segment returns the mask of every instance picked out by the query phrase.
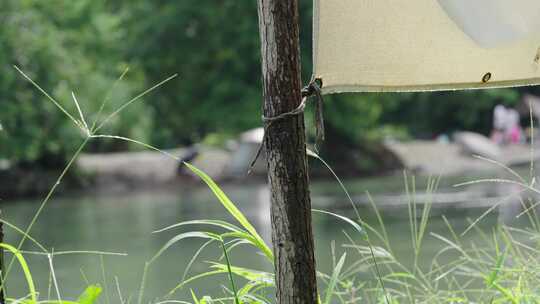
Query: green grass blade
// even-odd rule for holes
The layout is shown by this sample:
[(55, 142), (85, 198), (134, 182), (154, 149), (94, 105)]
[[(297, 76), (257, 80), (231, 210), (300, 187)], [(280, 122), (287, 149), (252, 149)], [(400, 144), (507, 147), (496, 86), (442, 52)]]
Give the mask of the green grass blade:
[(490, 288), (492, 288), (496, 282), (499, 277), (500, 272), (503, 264), (506, 258), (506, 251), (504, 251), (503, 254), (499, 255), (495, 266), (493, 270), (490, 274), (486, 279), (486, 285)]
[(103, 255), (99, 255), (101, 272), (101, 275), (103, 283), (103, 287), (105, 295), (106, 302), (107, 304), (111, 304), (109, 294), (107, 287), (107, 280), (106, 269)]
[(242, 230), (238, 227), (234, 225), (224, 221), (218, 220), (192, 220), (190, 221), (186, 221), (168, 226), (166, 227), (153, 232), (154, 233), (158, 233), (172, 229), (188, 225), (207, 225), (219, 227), (223, 228), (230, 231), (241, 232)]
[(94, 132), (96, 132), (106, 125), (109, 120), (113, 118), (121, 112), (130, 105), (138, 100), (156, 89), (164, 84), (177, 77), (178, 75), (179, 74), (175, 74), (171, 76), (156, 84), (150, 88), (141, 93), (122, 105), (116, 110), (105, 118), (98, 126), (94, 128)]
[(192, 266), (205, 248), (209, 245), (215, 240), (211, 239), (198, 248), (198, 249), (190, 260), (186, 267), (182, 276), (182, 282), (186, 278)]
[(177, 235), (167, 242), (152, 258), (148, 263), (151, 264), (169, 248), (176, 243), (182, 240), (189, 238), (198, 238), (214, 240), (218, 241), (219, 237), (214, 234), (206, 232), (198, 231), (194, 231), (192, 232), (188, 232)]
[(193, 290), (191, 288), (190, 292), (191, 291), (192, 298), (195, 304), (199, 304), (199, 301), (195, 294)]
[(387, 304), (391, 303), (390, 302), (387, 294), (386, 289), (382, 280), (382, 276), (380, 272), (374, 251), (373, 247), (370, 241), (369, 236), (365, 231), (359, 224), (352, 220), (346, 217), (327, 211), (314, 209), (312, 211), (334, 216), (348, 223), (358, 231), (363, 238), (368, 244), (367, 248), (368, 247), (373, 260), (377, 275), (385, 296)]
[(27, 282), (31, 301), (34, 303), (38, 302), (37, 301), (37, 294), (32, 276), (28, 266), (23, 256), (18, 249), (8, 244), (2, 243), (0, 243), (0, 247), (5, 249), (11, 252), (15, 257), (18, 261), (23, 271), (25, 278)]
[[(86, 138), (81, 144), (59, 176), (54, 184), (47, 194), (45, 198), (41, 203), (29, 224), (24, 232), (22, 239), (18, 242), (17, 250), (20, 250), (25, 242), (33, 226), (39, 217), (41, 213), (54, 193), (69, 170), (74, 163), (78, 156), (86, 145), (90, 138)], [(6, 278), (10, 272), (14, 259), (11, 259), (9, 263), (5, 272)], [(4, 282), (0, 282), (0, 286), (1, 288)]]
[(71, 93), (73, 101), (74, 101), (75, 105), (80, 117), (81, 129), (84, 131), (85, 131), (86, 135), (89, 136), (91, 135), (90, 130), (87, 123), (86, 124), (86, 120), (79, 103), (76, 97), (74, 92), (72, 91)]
[(207, 277), (216, 275), (220, 274), (224, 274), (227, 272), (223, 270), (213, 270), (215, 271), (210, 271), (199, 274), (191, 277), (185, 280), (184, 280), (172, 289), (168, 294), (168, 296), (172, 295), (173, 294), (178, 290), (190, 283), (197, 280)]
[(273, 252), (260, 236), (256, 230), (244, 215), (226, 195), (214, 181), (206, 174), (197, 168), (188, 163), (184, 163), (189, 169), (203, 180), (209, 187), (214, 194), (229, 213), (255, 238), (258, 247), (273, 264), (274, 259)]
[(105, 106), (108, 102), (111, 95), (115, 88), (124, 77), (127, 73), (129, 71), (129, 67), (126, 67), (126, 68), (122, 74), (116, 80), (106, 94), (100, 106), (90, 129), (91, 133), (94, 133), (95, 130), (94, 130), (98, 122), (105, 107)]
[(90, 285), (92, 286), (88, 286), (78, 299), (77, 302), (80, 304), (95, 304), (100, 295), (102, 291), (101, 287), (97, 285)]
[(40, 243), (34, 238), (30, 235), (26, 233), (21, 229), (7, 221), (3, 219), (0, 219), (0, 223), (2, 223), (14, 230), (25, 237), (32, 242), (41, 250), (43, 254), (48, 254), (48, 250)]
[[(274, 276), (270, 273), (251, 269), (240, 267), (235, 266), (231, 266), (231, 272), (251, 282), (261, 283), (274, 285)], [(212, 263), (212, 265), (210, 268), (219, 270), (223, 271), (227, 271), (227, 265), (220, 263)]]
[(226, 246), (222, 238), (220, 240), (225, 258), (226, 264), (226, 268), (229, 279), (234, 297), (235, 303), (236, 304), (240, 304), (240, 299), (239, 299), (233, 276), (233, 271), (232, 273), (231, 266), (232, 268)]
[(359, 235), (365, 236), (366, 234), (364, 229), (356, 222), (344, 216), (342, 216), (338, 214), (327, 211), (316, 209), (311, 210), (314, 212), (330, 215), (340, 219), (346, 222), (352, 226), (355, 230), (361, 234)]
[(329, 164), (321, 157), (316, 153), (310, 149), (306, 149), (306, 154), (320, 161), (329, 171), (338, 183), (345, 194), (359, 221), (361, 220), (360, 214), (356, 205), (347, 189), (344, 184)]
[(92, 135), (88, 138), (103, 138), (119, 140), (134, 143), (142, 146), (151, 150), (153, 150), (161, 153), (165, 155), (166, 156), (178, 161), (180, 160), (179, 158), (163, 150), (157, 148), (153, 146), (137, 140), (125, 137), (112, 135), (98, 134), (94, 134), (96, 135)]
[(329, 282), (326, 292), (324, 304), (331, 304), (332, 297), (335, 289), (339, 280), (339, 277), (346, 258), (346, 253), (344, 253), (339, 260), (335, 267)]
[(20, 69), (16, 66), (13, 66), (18, 72), (36, 88), (48, 99), (62, 112), (69, 118), (73, 121), (76, 126), (78, 126), (78, 121), (63, 107), (52, 97), (43, 89), (27, 75)]

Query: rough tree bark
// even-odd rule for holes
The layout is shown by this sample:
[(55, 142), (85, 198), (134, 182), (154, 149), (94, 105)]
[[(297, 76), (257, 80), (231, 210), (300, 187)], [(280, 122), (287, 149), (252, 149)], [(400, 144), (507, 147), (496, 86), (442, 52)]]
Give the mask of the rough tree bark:
[[(288, 117), (265, 124), (266, 139), (265, 143), (271, 199), (272, 240), (275, 256), (277, 303), (317, 303), (317, 293), (313, 237), (311, 223), (311, 208), (305, 139), (304, 114)], [(302, 99), (300, 65), (298, 0), (258, 0), (259, 24), (261, 44), (264, 104), (264, 115), (269, 118), (288, 112), (298, 107)]]

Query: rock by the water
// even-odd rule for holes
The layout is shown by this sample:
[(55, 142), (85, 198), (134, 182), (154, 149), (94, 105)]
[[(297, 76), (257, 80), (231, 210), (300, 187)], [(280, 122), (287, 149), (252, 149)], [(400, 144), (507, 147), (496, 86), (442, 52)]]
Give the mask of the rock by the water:
[(502, 153), (500, 147), (494, 143), (488, 138), (480, 134), (472, 132), (461, 132), (454, 134), (454, 141), (459, 145), (464, 153), (470, 155), (476, 155), (495, 160), (499, 159)]
[(255, 128), (247, 131), (241, 134), (239, 137), (241, 143), (250, 143), (261, 144), (264, 138), (264, 128), (260, 127), (259, 128)]
[[(239, 136), (238, 143), (235, 150), (232, 154), (230, 162), (227, 167), (225, 173), (227, 176), (238, 177), (246, 176), (252, 161), (253, 161), (263, 141), (264, 135), (264, 128), (254, 128), (243, 133)], [(263, 150), (258, 158), (252, 169), (252, 174), (261, 175), (266, 173), (265, 154)]]
[[(109, 188), (128, 188), (139, 187), (142, 185), (153, 185), (167, 183), (173, 181), (177, 174), (179, 162), (159, 152), (153, 151), (142, 151), (140, 152), (124, 152), (100, 154), (83, 154), (78, 158), (77, 163), (78, 169), (87, 174), (91, 174), (94, 178), (95, 185)], [(184, 154), (184, 149), (168, 150), (167, 153), (180, 157)]]

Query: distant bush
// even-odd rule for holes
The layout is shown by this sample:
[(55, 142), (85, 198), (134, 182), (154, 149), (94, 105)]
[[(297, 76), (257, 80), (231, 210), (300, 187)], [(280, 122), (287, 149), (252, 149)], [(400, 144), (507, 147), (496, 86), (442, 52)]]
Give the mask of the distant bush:
[[(60, 168), (64, 165), (65, 158), (79, 143), (79, 129), (73, 128), (51, 102), (43, 102), (46, 98), (19, 75), (12, 65), (18, 65), (33, 79), (47, 89), (49, 93), (70, 111), (76, 111), (71, 95), (72, 90), (79, 97), (82, 108), (89, 113), (97, 113), (101, 102), (108, 94), (112, 84), (127, 66), (122, 61), (119, 47), (128, 32), (121, 28), (121, 17), (104, 9), (105, 2), (97, 2), (88, 0), (55, 2), (4, 0), (0, 12), (0, 65), (2, 77), (0, 77), (0, 122), (2, 126), (0, 133), (0, 159), (9, 159), (15, 162), (39, 163), (45, 166)], [(135, 106), (111, 124), (110, 130), (123, 135), (147, 138), (151, 128), (151, 112), (146, 105)], [(105, 111), (109, 112), (134, 94), (144, 82), (141, 74), (133, 73), (111, 91)], [(120, 148), (108, 142), (92, 146), (93, 150), (112, 150)]]

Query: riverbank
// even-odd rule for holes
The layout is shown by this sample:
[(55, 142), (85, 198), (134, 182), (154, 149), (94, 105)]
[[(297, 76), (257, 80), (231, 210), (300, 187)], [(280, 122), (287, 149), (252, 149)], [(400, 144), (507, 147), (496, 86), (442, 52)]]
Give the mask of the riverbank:
[[(118, 193), (156, 188), (173, 188), (181, 184), (189, 183), (199, 180), (177, 161), (159, 152), (153, 151), (139, 151), (97, 154), (81, 154), (76, 163), (75, 172), (67, 177), (61, 185), (60, 192), (72, 189), (88, 188), (94, 191)], [(418, 176), (450, 176), (469, 175), (474, 172), (493, 171), (499, 169), (493, 163), (473, 156), (463, 144), (458, 142), (441, 142), (429, 140), (414, 140), (410, 141), (385, 141), (380, 148), (385, 153), (379, 158), (394, 158), (398, 160), (392, 167), (377, 171), (375, 175), (388, 175), (399, 174), (404, 170)], [(265, 181), (266, 175), (264, 157), (260, 157), (248, 175), (248, 167), (258, 148), (258, 139), (248, 140), (244, 139), (242, 144), (238, 144), (227, 149), (207, 146), (198, 146), (195, 153), (191, 148), (178, 148), (165, 151), (178, 158), (187, 160), (222, 184), (231, 182), (244, 183)], [(40, 195), (49, 190), (60, 172), (52, 171), (43, 172), (39, 170), (26, 170), (0, 171), (0, 180), (4, 181), (0, 187), (1, 199)], [(497, 150), (496, 161), (508, 166), (528, 165), (532, 161), (540, 160), (540, 149), (536, 148), (532, 153), (529, 145), (514, 145), (505, 147), (493, 147)], [(375, 174), (358, 169), (334, 157), (327, 160), (340, 177), (368, 178)], [(311, 174), (314, 179), (325, 179), (332, 178), (331, 173), (316, 160), (312, 159), (312, 170)], [(341, 168), (346, 168), (346, 172), (340, 172)], [(362, 155), (353, 157), (361, 159)]]
[[(489, 161), (476, 157), (471, 153), (465, 151), (463, 145), (455, 142), (451, 142), (443, 143), (435, 141), (425, 140), (416, 140), (405, 142), (389, 142), (385, 145), (402, 160), (406, 169), (417, 174), (424, 175), (444, 176), (465, 174), (473, 172), (483, 171), (493, 169), (495, 165)], [(510, 167), (526, 165), (530, 164), (531, 159), (535, 162), (540, 159), (540, 147), (535, 147), (532, 152), (530, 145), (509, 145), (498, 149), (497, 155), (493, 160)]]
[[(197, 179), (174, 160), (158, 152), (145, 151), (141, 152), (113, 153), (109, 154), (82, 154), (77, 163), (78, 168), (87, 175), (92, 177), (93, 182), (98, 188), (118, 191), (159, 186), (173, 185), (179, 182), (188, 182)], [(477, 158), (466, 152), (459, 143), (441, 143), (434, 141), (415, 140), (406, 142), (388, 142), (384, 144), (386, 149), (394, 154), (401, 160), (403, 167), (397, 167), (385, 175), (400, 173), (403, 169), (421, 176), (454, 176), (498, 169), (496, 165), (484, 159)], [(197, 156), (189, 161), (208, 174), (214, 179), (222, 183), (231, 182), (247, 182), (251, 180), (265, 180), (264, 158), (260, 158), (250, 174), (246, 170), (252, 158), (251, 154), (240, 151), (246, 165), (238, 165), (238, 154), (229, 150), (207, 147), (199, 147)], [(536, 160), (540, 159), (540, 152), (535, 152), (531, 155), (530, 145), (515, 145), (506, 147), (500, 149), (500, 155), (496, 160), (502, 164), (510, 166), (527, 165), (531, 159)], [(167, 152), (181, 159), (186, 158), (186, 154), (191, 153), (188, 149), (174, 149)], [(329, 172), (322, 174), (323, 170), (319, 168), (312, 174), (318, 178), (331, 178)], [(358, 172), (355, 177), (370, 177), (362, 172)], [(344, 164), (329, 164), (338, 167)]]

